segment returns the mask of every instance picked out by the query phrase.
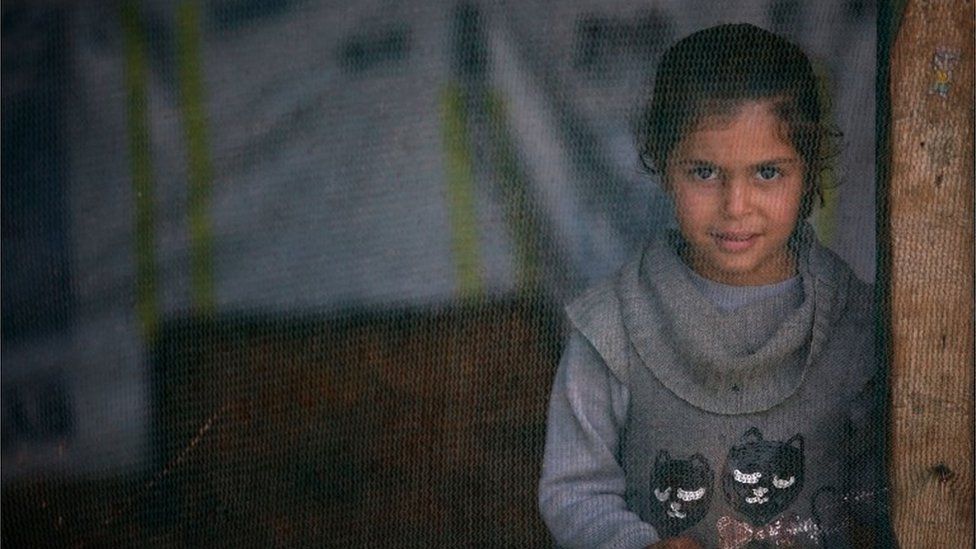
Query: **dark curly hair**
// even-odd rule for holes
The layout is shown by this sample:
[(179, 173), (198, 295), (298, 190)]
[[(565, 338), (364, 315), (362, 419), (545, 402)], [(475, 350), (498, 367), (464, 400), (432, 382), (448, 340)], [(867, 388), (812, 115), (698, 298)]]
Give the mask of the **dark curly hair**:
[(805, 163), (805, 190), (799, 211), (801, 220), (809, 216), (814, 200), (823, 203), (822, 173), (829, 168), (831, 159), (836, 153), (836, 142), (842, 134), (826, 124), (822, 113), (818, 80), (807, 57), (798, 46), (777, 35), (750, 24), (724, 24), (696, 32), (678, 41), (666, 51), (657, 70), (654, 90), (638, 123), (638, 140), (641, 163), (652, 172), (665, 174), (669, 156), (686, 133), (694, 129), (703, 117), (730, 114), (745, 101), (770, 100), (776, 113), (788, 128), (788, 137)]

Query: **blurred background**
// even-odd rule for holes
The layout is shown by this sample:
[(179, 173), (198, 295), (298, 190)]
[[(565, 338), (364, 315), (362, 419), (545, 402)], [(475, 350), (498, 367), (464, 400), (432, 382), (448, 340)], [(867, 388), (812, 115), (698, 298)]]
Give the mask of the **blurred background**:
[(872, 0), (568, 1), (311, 2), (304, 0), (145, 0), (42, 2), (19, 0), (2, 5), (2, 426), (3, 542), (12, 546), (357, 545), (549, 545), (535, 507), (548, 391), (564, 335), (561, 307), (587, 286), (611, 273), (655, 231), (672, 224), (669, 201), (638, 162), (631, 125), (646, 96), (657, 59), (668, 45), (699, 28), (725, 22), (755, 23), (797, 41), (815, 62), (844, 145), (829, 182), (836, 187), (813, 219), (818, 235), (870, 283), (875, 269), (874, 147), (876, 7)]

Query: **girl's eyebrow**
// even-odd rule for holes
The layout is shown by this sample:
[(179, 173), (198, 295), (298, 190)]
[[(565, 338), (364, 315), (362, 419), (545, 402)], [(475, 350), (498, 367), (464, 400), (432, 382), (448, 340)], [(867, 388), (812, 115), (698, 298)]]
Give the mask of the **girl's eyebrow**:
[(681, 159), (676, 162), (676, 164), (681, 165), (715, 165), (715, 163), (710, 161), (697, 159)]

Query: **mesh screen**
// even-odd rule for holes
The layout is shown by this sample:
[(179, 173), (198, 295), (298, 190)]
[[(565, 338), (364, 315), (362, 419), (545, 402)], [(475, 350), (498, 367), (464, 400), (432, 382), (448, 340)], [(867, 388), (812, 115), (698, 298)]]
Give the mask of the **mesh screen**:
[(697, 30), (724, 22), (750, 22), (786, 37), (807, 53), (821, 87), (825, 124), (843, 136), (822, 181), (826, 194), (809, 219), (818, 239), (868, 284), (875, 278), (875, 5), (872, 1), (587, 2), (329, 2), (225, 0), (168, 2), (126, 0), (3, 4), (2, 388), (3, 542), (15, 546), (542, 546), (555, 542), (538, 509), (550, 390), (572, 331), (563, 307), (615, 273), (657, 235), (678, 230), (673, 197), (640, 160), (638, 128), (661, 57), (672, 43)]

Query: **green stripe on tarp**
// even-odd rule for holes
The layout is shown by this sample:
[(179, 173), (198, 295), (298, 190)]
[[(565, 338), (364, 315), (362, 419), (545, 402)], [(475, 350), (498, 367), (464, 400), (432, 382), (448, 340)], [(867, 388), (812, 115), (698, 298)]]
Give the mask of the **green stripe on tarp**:
[(209, 212), (213, 175), (207, 137), (207, 115), (205, 111), (201, 64), (201, 31), (199, 6), (196, 0), (183, 0), (178, 7), (177, 15), (176, 50), (181, 108), (187, 152), (188, 190), (188, 205), (191, 276), (191, 303), (196, 310), (208, 311), (213, 309), (214, 299), (212, 244), (212, 233)]
[(158, 303), (156, 293), (156, 280), (157, 272), (154, 251), (154, 187), (148, 114), (147, 109), (147, 67), (146, 38), (135, 0), (122, 0), (120, 14), (123, 34), (124, 82), (126, 93), (127, 127), (128, 132), (130, 165), (135, 207), (136, 308), (143, 335), (148, 341), (155, 337), (158, 321)]
[(444, 129), (443, 134), (446, 162), (447, 203), (452, 231), (452, 250), (456, 266), (459, 294), (461, 298), (469, 298), (479, 296), (483, 291), (478, 244), (472, 161), (467, 130), (467, 121), (464, 97), (458, 85), (449, 83), (442, 97), (442, 105)]
[[(824, 202), (819, 208), (815, 207), (811, 216), (812, 224), (821, 243), (828, 246), (832, 245), (835, 241), (837, 232), (837, 211), (840, 192), (837, 187), (836, 166), (838, 158), (834, 157), (829, 160), (831, 168), (822, 172), (819, 176)], [(821, 112), (823, 117), (830, 117), (831, 123), (833, 118), (831, 90), (828, 66), (821, 62), (813, 61), (813, 68), (818, 80), (820, 105)], [(835, 154), (840, 151), (831, 151)]]

